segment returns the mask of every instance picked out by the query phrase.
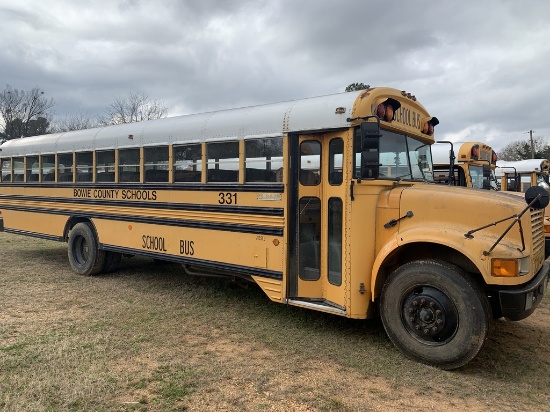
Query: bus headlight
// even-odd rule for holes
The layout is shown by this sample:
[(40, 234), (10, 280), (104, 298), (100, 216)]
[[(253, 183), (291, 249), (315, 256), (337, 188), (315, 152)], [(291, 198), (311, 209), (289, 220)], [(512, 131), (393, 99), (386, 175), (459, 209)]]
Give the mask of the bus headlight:
[(511, 277), (522, 276), (528, 274), (530, 269), (530, 261), (529, 257), (525, 257), (520, 259), (501, 259), (497, 258), (492, 260), (491, 265), (491, 275), (495, 277)]

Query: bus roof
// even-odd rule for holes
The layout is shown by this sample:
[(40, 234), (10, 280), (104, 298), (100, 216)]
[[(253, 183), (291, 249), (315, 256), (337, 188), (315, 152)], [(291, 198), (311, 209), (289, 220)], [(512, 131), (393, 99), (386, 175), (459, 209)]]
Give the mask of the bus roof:
[(550, 161), (547, 159), (540, 158), (538, 159), (529, 159), (517, 161), (508, 161), (498, 160), (496, 166), (495, 175), (498, 177), (505, 173), (515, 173), (548, 172), (550, 164)]
[[(419, 132), (421, 122), (431, 119), (425, 109), (414, 97), (392, 88), (372, 88), (370, 89), (292, 101), (174, 117), (53, 134), (9, 140), (1, 146), (1, 156), (17, 156), (63, 152), (95, 150), (142, 146), (245, 139), (249, 138), (282, 136), (286, 132), (303, 132), (347, 128), (351, 125), (349, 118), (372, 115), (372, 106), (390, 98), (398, 98), (407, 105), (410, 111), (414, 110), (414, 125), (394, 120), (392, 127)], [(423, 135), (423, 139), (428, 143), (433, 143), (433, 136)]]

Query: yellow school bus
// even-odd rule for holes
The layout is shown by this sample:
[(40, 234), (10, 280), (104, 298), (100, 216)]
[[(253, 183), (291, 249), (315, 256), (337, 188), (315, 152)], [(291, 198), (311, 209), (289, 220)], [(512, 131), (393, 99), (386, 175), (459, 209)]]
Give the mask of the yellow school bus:
[(437, 118), (431, 116), (412, 93), (382, 87), (314, 98), (12, 140), (0, 146), (2, 178), (0, 184), (0, 227), (7, 232), (68, 242), (69, 264), (78, 275), (94, 275), (117, 269), (122, 254), (132, 254), (181, 263), (187, 274), (207, 274), (245, 279), (257, 284), (272, 301), (356, 319), (380, 316), (390, 339), (405, 355), (417, 361), (445, 369), (460, 368), (476, 356), (487, 339), (492, 318), (524, 319), (537, 308), (546, 290), (549, 266), (544, 260), (543, 209), (549, 198), (535, 188), (527, 192), (526, 199), (434, 184), (431, 150)]
[(540, 185), (546, 188), (550, 189), (549, 179), (550, 171), (550, 160), (546, 159), (527, 159), (516, 161), (497, 161), (496, 177), (500, 179), (500, 183), (503, 190), (519, 192), (525, 193), (528, 188), (536, 185)]
[(498, 183), (495, 177), (495, 170), (498, 157), (496, 153), (491, 146), (481, 142), (460, 142), (456, 143), (446, 142), (437, 142), (432, 148), (432, 153), (434, 172), (434, 180), (439, 183), (451, 184), (457, 186), (468, 187), (480, 189), (489, 189), (498, 190)]

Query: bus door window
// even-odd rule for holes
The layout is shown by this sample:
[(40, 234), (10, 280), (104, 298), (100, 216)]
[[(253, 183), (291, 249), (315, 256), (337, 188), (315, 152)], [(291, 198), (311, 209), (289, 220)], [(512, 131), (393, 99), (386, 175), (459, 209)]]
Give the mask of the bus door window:
[(157, 147), (144, 147), (144, 182), (154, 182), (169, 183), (169, 150), (168, 146), (161, 146)]
[(321, 216), (321, 208), (320, 199), (315, 197), (304, 197), (300, 199), (299, 210), (300, 215), (299, 238), (300, 249), (299, 258), (300, 278), (304, 280), (318, 280), (320, 277), (320, 250), (321, 226), (320, 222)]
[(239, 142), (231, 141), (232, 142), (212, 143), (206, 143), (207, 163), (207, 182), (226, 182), (239, 183)]
[(140, 152), (139, 148), (134, 148), (130, 149), (119, 149), (119, 182), (140, 183)]
[[(328, 282), (336, 286), (340, 286), (342, 282), (342, 218), (343, 206), (342, 199), (338, 197), (331, 197), (328, 201), (328, 241), (327, 260)], [(343, 181), (343, 165), (344, 143), (342, 138), (333, 138), (329, 144), (329, 172), (328, 181), (331, 186), (340, 186)]]
[(58, 159), (57, 158), (58, 178), (58, 182), (71, 183), (73, 182), (73, 153), (63, 153), (57, 155)]
[(328, 282), (339, 287), (342, 283), (342, 220), (343, 208), (342, 199), (338, 198), (330, 198), (328, 204), (328, 278)]
[(306, 140), (301, 142), (300, 147), (300, 159), (299, 180), (301, 185), (306, 187), (303, 191), (304, 195), (299, 202), (299, 275), (302, 280), (316, 280), (320, 279), (321, 253), (321, 202), (316, 189), (312, 192), (313, 187), (319, 186), (321, 179), (321, 142), (314, 140)]
[(315, 186), (320, 184), (320, 176), (321, 144), (317, 141), (303, 141), (300, 146), (300, 157), (301, 163), (299, 175), (300, 183), (305, 186)]
[(344, 144), (342, 139), (338, 138), (331, 140), (329, 146), (329, 185), (341, 185), (343, 180), (342, 164), (343, 152)]

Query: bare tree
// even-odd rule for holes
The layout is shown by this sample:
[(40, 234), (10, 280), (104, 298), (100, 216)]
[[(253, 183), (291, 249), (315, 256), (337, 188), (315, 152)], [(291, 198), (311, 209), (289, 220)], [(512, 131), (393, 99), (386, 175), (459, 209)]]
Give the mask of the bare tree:
[(100, 124), (97, 120), (93, 118), (87, 113), (81, 113), (73, 115), (62, 117), (54, 120), (50, 129), (51, 133), (57, 133), (69, 131), (80, 130), (92, 128), (99, 126)]
[(147, 95), (142, 92), (133, 93), (126, 97), (119, 97), (110, 105), (106, 113), (106, 116), (100, 119), (101, 124), (109, 125), (136, 122), (147, 120), (157, 119), (165, 117), (168, 109), (163, 103), (157, 100), (151, 100)]
[[(529, 140), (525, 140), (523, 141), (515, 141), (510, 143), (501, 150), (498, 154), (499, 159), (504, 160), (511, 161), (524, 160), (532, 157), (531, 148), (531, 144)], [(550, 145), (542, 138), (536, 138), (533, 140), (534, 158), (550, 158)]]
[(0, 94), (0, 116), (2, 117), (3, 135), (6, 139), (11, 139), (25, 136), (29, 136), (37, 130), (43, 130), (32, 125), (41, 118), (40, 122), (48, 121), (50, 116), (49, 111), (54, 105), (53, 99), (48, 99), (44, 97), (44, 91), (37, 87), (35, 87), (29, 91), (14, 89), (8, 85)]

